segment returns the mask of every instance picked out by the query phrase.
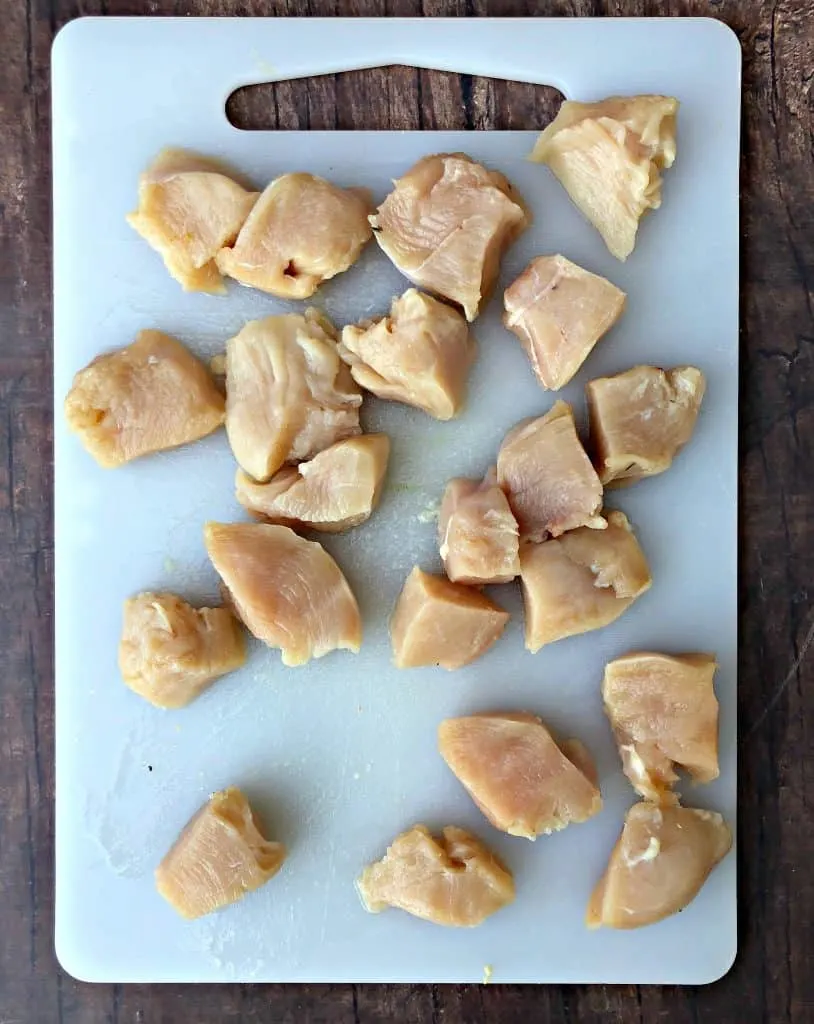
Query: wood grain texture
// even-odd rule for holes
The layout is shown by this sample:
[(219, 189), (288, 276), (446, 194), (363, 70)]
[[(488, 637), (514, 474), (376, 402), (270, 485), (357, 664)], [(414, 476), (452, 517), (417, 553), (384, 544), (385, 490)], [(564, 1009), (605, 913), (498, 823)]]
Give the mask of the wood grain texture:
[[(805, 692), (814, 686), (814, 206), (812, 79), (814, 72), (814, 4), (812, 0), (672, 2), (578, 0), (537, 4), (508, 0), (145, 0), (4, 0), (0, 50), (0, 646), (3, 656), (0, 713), (0, 1020), (6, 1024), (155, 1024), (245, 1022), (469, 1024), (476, 1022), (662, 1022), (666, 1024), (807, 1023), (814, 1020), (814, 809), (814, 709)], [(87, 986), (61, 973), (53, 954), (53, 736), (50, 223), (48, 64), (50, 43), (57, 28), (80, 14), (403, 15), (713, 15), (736, 30), (744, 52), (744, 105), (741, 448), (740, 853), (741, 953), (727, 978), (707, 989), (471, 986)], [(397, 68), (273, 86), (263, 100), (280, 128), (473, 128), (538, 127), (552, 114), (551, 96), (530, 87)], [(256, 99), (245, 98), (235, 114), (246, 117)]]

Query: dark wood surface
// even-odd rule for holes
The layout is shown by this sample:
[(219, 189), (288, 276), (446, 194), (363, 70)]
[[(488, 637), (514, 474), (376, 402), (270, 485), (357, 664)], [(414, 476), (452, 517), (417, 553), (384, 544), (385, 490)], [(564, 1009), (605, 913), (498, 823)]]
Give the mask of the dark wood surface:
[[(0, 1024), (159, 1024), (240, 1021), (472, 1024), (476, 1022), (661, 1022), (671, 1024), (814, 1021), (814, 657), (814, 452), (814, 120), (811, 89), (814, 72), (814, 2), (640, 2), (579, 0), (537, 4), (514, 0), (282, 0), (3, 0), (0, 12), (0, 681)], [(273, 14), (345, 15), (712, 15), (725, 21), (739, 34), (744, 56), (743, 242), (742, 247), (740, 774), (739, 840), (741, 951), (731, 974), (710, 988), (443, 986), (93, 986), (76, 983), (59, 969), (53, 953), (53, 594), (49, 120), (49, 46), (57, 28), (81, 14)], [(261, 115), (267, 127), (537, 128), (551, 116), (551, 95), (531, 87), (397, 69), (270, 87), (261, 95), (237, 97), (232, 109), (237, 120)]]

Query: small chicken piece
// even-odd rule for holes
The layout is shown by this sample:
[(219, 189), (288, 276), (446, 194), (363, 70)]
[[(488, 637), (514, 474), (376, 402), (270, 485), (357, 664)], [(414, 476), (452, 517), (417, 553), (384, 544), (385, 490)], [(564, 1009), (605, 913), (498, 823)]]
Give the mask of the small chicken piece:
[(592, 765), (586, 774), (568, 755), (566, 748), (559, 746), (539, 717), (526, 713), (505, 712), (448, 719), (441, 723), (438, 734), (441, 756), (491, 823), (510, 835), (531, 839), (563, 829), (572, 822), (583, 822), (601, 810), (602, 802), (593, 765), (584, 748), (578, 753)]
[(280, 648), (284, 666), (298, 666), (338, 649), (359, 652), (362, 636), (361, 618), (356, 600), (338, 565), (319, 543), (305, 540), (285, 526), (247, 523), (223, 524), (209, 522), (205, 528), (205, 546), (214, 567), (222, 579), (236, 613), (253, 635), (271, 647)]
[(463, 153), (425, 156), (401, 178), (393, 182), (395, 186), (371, 220), (378, 244), (402, 273), (417, 285), (462, 306), (468, 322), (474, 321), (496, 281), (503, 252), (529, 224), (529, 218), (521, 199), (503, 175), (485, 168)]
[(518, 526), (505, 495), (496, 482), (496, 471), (492, 469), (483, 481), (456, 478), (449, 481), (441, 505), (439, 517), (439, 533), (440, 553), (447, 576), (452, 581), (476, 586), (510, 582), (520, 573)]
[(260, 825), (244, 794), (235, 786), (213, 795), (186, 826), (155, 872), (157, 890), (182, 917), (189, 919), (201, 917), (238, 900), (266, 883), (278, 872), (286, 856), (286, 848), (280, 843), (266, 840), (261, 833)]
[(656, 95), (640, 95), (631, 97), (612, 97), (597, 103), (564, 102), (556, 118), (540, 135), (530, 157), (531, 161), (547, 163), (583, 215), (597, 228), (611, 253), (623, 262), (634, 249), (639, 222), (644, 213), (661, 205), (661, 169), (672, 167), (676, 154), (676, 117), (679, 104), (675, 98)]
[(368, 218), (371, 208), (368, 196), (360, 190), (343, 189), (323, 179), (307, 173), (290, 173), (276, 179), (264, 190), (232, 246), (228, 241), (217, 255), (218, 270), (241, 283), (282, 298), (303, 299), (311, 297), (323, 282), (347, 270), (357, 259), (372, 233)]
[(732, 842), (731, 831), (719, 813), (677, 806), (663, 808), (647, 801), (632, 806), (626, 816), (622, 833), (611, 854), (606, 871), (591, 896), (586, 915), (586, 925), (593, 929), (604, 926), (619, 929), (631, 929), (654, 923), (682, 910), (695, 898), (712, 870), (730, 850)]
[(404, 668), (437, 665), (449, 670), (461, 668), (484, 654), (500, 637), (510, 615), (482, 594), (464, 585), (450, 582), (446, 578), (426, 573), (416, 566), (409, 575), (398, 599), (390, 624), (395, 667)]
[(357, 384), (381, 398), (402, 402), (421, 409), (439, 420), (449, 420), (459, 413), (465, 401), (467, 377), (475, 356), (475, 346), (465, 320), (455, 309), (414, 289), (410, 289), (393, 300), (390, 315), (377, 321), (366, 321), (343, 328), (339, 353), (348, 365)]
[(608, 528), (601, 532), (584, 528), (572, 531), (557, 539), (522, 546), (520, 551), (521, 575), (526, 617), (526, 648), (533, 653), (549, 643), (606, 626), (617, 619), (638, 597), (650, 588), (652, 580), (645, 557), (624, 514), (615, 510), (607, 514)]
[(571, 408), (566, 402), (558, 401), (545, 416), (521, 422), (505, 438), (497, 456), (498, 482), (506, 493), (519, 527), (521, 540), (539, 541), (550, 535), (556, 537), (567, 531), (583, 526), (593, 529), (604, 529), (607, 525), (601, 514), (603, 490), (598, 477), (578, 437)]
[(519, 337), (542, 388), (558, 390), (572, 379), (601, 337), (612, 327), (623, 311), (626, 295), (609, 281), (582, 268), (560, 255), (536, 257), (504, 293), (504, 325)]
[(705, 379), (700, 370), (689, 366), (677, 367), (666, 371), (652, 366), (636, 366), (630, 370), (611, 377), (599, 378), (588, 383), (586, 389), (591, 429), (591, 438), (597, 461), (600, 480), (606, 485), (622, 486), (665, 471), (692, 436), (705, 390)]
[(226, 371), (227, 375), (226, 430), (235, 458), (246, 473), (259, 482), (266, 482), (286, 462), (294, 463), (308, 459), (338, 441), (360, 433), (359, 414), (362, 397), (347, 368), (338, 356), (333, 326), (315, 310), (307, 310), (305, 315), (293, 314), (274, 316), (250, 322), (227, 343)]
[(685, 768), (698, 783), (707, 783), (718, 777), (718, 702), (713, 691), (713, 680), (717, 665), (714, 656), (707, 654), (687, 654), (676, 656), (647, 652), (635, 652), (609, 662), (605, 670), (602, 691), (606, 711), (618, 743), (625, 773), (636, 791), (644, 798), (661, 802), (678, 801), (670, 787), (678, 780), (674, 767)]
[(378, 503), (389, 457), (390, 441), (386, 434), (370, 434), (339, 441), (300, 466), (282, 468), (265, 484), (257, 484), (240, 469), (236, 476), (236, 498), (245, 508), (273, 522), (331, 533), (340, 532), (359, 525), (368, 519)]
[(174, 594), (144, 592), (125, 602), (123, 630), (119, 648), (119, 665), (124, 681), (128, 687), (158, 708), (181, 708), (201, 694), (213, 681), (243, 665), (246, 658), (244, 635), (238, 622), (227, 608), (194, 608)]
[(424, 920), (450, 927), (473, 927), (482, 923), (486, 918), (514, 900), (515, 892), (513, 877), (500, 860), (472, 835), (454, 826), (444, 827), (441, 838), (435, 838), (424, 825), (418, 824), (398, 836), (389, 847), (383, 859), (367, 867), (357, 882), (357, 888), (366, 910), (375, 914), (388, 907), (395, 907)]
[(162, 257), (169, 272), (187, 291), (226, 292), (214, 259), (220, 248), (233, 242), (260, 194), (245, 189), (232, 177), (230, 170), (218, 162), (184, 150), (164, 149), (140, 177), (137, 211), (127, 216), (127, 221)]
[(78, 435), (86, 449), (104, 469), (117, 467), (135, 458), (195, 441), (213, 432), (224, 423), (224, 399), (203, 364), (175, 338), (154, 330), (143, 330), (129, 346), (98, 357), (76, 375), (64, 406), (68, 427)]

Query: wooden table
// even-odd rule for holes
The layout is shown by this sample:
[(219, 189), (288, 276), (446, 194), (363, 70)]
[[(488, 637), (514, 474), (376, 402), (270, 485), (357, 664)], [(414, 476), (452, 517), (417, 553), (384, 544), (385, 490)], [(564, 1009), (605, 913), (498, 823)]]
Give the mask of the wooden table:
[[(578, 0), (535, 4), (516, 0), (335, 0), (279, 0), (4, 0), (0, 25), (0, 652), (0, 1024), (204, 1024), (229, 1021), (453, 1023), (594, 1021), (732, 1024), (814, 1022), (814, 660), (809, 649), (814, 638), (814, 168), (814, 0), (671, 2)], [(53, 955), (53, 594), (49, 118), (49, 48), (56, 29), (78, 14), (524, 15), (713, 15), (736, 30), (744, 52), (744, 105), (741, 435), (740, 879), (741, 953), (729, 977), (708, 989), (470, 986), (92, 986), (76, 983), (60, 970)], [(548, 92), (528, 87), (397, 68), (277, 86), (234, 101), (236, 119), (263, 118), (261, 126), (287, 128), (538, 128), (550, 118), (556, 101)]]

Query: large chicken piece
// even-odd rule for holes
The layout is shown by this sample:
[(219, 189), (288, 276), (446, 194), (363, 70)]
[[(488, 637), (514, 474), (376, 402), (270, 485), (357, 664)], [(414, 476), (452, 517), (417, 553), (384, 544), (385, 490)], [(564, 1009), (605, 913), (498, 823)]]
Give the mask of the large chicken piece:
[(154, 330), (145, 330), (127, 347), (98, 357), (76, 375), (64, 406), (68, 427), (78, 435), (83, 445), (102, 467), (113, 468), (141, 456), (192, 442), (211, 433), (224, 423), (224, 399), (206, 368), (175, 338)]
[(623, 292), (606, 279), (587, 271), (560, 255), (536, 257), (504, 293), (504, 325), (519, 338), (541, 385), (546, 389), (557, 390), (567, 384), (574, 376), (599, 340), (613, 325), (622, 313), (626, 297)]
[(699, 369), (687, 366), (665, 370), (651, 366), (637, 366), (615, 376), (595, 379), (586, 385), (592, 442), (600, 479), (604, 484), (625, 485), (669, 469), (675, 456), (691, 438), (705, 391), (705, 378)]
[(137, 210), (125, 219), (161, 255), (170, 274), (188, 291), (225, 292), (223, 281), (214, 259), (221, 247), (234, 241), (257, 199), (258, 193), (243, 188), (220, 163), (191, 152), (177, 149), (164, 149), (140, 177)]
[(619, 929), (631, 929), (654, 923), (682, 910), (695, 898), (712, 870), (730, 850), (732, 841), (731, 832), (719, 813), (678, 806), (662, 807), (650, 802), (640, 802), (631, 807), (626, 816), (622, 833), (612, 852), (605, 873), (592, 894), (586, 914), (586, 923), (589, 928), (608, 927)]
[(372, 233), (367, 219), (371, 209), (367, 196), (359, 190), (344, 189), (308, 173), (291, 173), (274, 180), (261, 195), (233, 244), (226, 243), (217, 256), (217, 266), (221, 272), (245, 285), (251, 286), (281, 298), (304, 299), (312, 296), (323, 282), (347, 270), (357, 259)]
[(333, 326), (314, 309), (304, 313), (273, 316), (250, 322), (227, 343), (226, 372), (226, 430), (235, 457), (242, 469), (256, 481), (265, 482), (286, 462), (294, 463), (310, 458), (337, 441), (360, 433), (359, 413), (362, 397), (347, 368), (338, 356)]
[(361, 618), (356, 600), (338, 565), (319, 543), (305, 540), (285, 526), (266, 524), (222, 524), (209, 522), (205, 528), (205, 543), (208, 554), (226, 589), (237, 614), (253, 635), (271, 647), (280, 648), (284, 666), (298, 666), (338, 649), (359, 652), (362, 636)]
[(586, 218), (598, 229), (611, 253), (623, 262), (633, 250), (640, 219), (647, 211), (661, 206), (661, 169), (672, 167), (676, 154), (676, 117), (679, 104), (675, 98), (656, 95), (640, 95), (631, 97), (612, 97), (597, 103), (564, 102), (555, 120), (541, 133), (530, 158), (548, 165)]
[(521, 576), (526, 618), (526, 648), (535, 653), (543, 646), (561, 639), (603, 627), (614, 621), (642, 594), (650, 588), (652, 581), (646, 559), (624, 514), (614, 510), (607, 515), (607, 530), (599, 531), (582, 528), (539, 544), (530, 544), (520, 547)]
[(244, 794), (235, 786), (213, 795), (189, 822), (160, 864), (155, 873), (157, 889), (181, 916), (188, 919), (198, 918), (234, 902), (263, 885), (277, 873), (285, 860), (286, 850), (282, 844), (266, 840), (261, 833), (260, 826)]
[(496, 281), (503, 252), (528, 225), (529, 219), (521, 199), (503, 175), (485, 168), (463, 153), (425, 156), (400, 179), (370, 221), (379, 245), (402, 273), (417, 285), (461, 306), (469, 322), (475, 319)]
[(339, 353), (349, 366), (354, 379), (363, 388), (382, 398), (402, 402), (421, 409), (440, 420), (449, 420), (459, 413), (465, 401), (467, 377), (475, 355), (475, 347), (466, 322), (459, 312), (447, 305), (414, 289), (410, 289), (401, 296), (393, 299), (390, 315), (381, 319), (348, 326), (343, 329)]
[(529, 713), (505, 712), (443, 720), (439, 728), (439, 750), (444, 760), (492, 824), (508, 834), (531, 839), (563, 829), (572, 822), (583, 822), (600, 811), (602, 802), (592, 761), (582, 748), (582, 767), (569, 758), (566, 745), (559, 746), (541, 720)]
[(515, 892), (512, 875), (494, 854), (470, 834), (454, 826), (445, 827), (440, 838), (434, 837), (424, 825), (416, 825), (393, 840), (383, 859), (367, 867), (357, 882), (357, 889), (367, 910), (375, 914), (388, 907), (395, 907), (424, 920), (451, 927), (473, 927), (482, 923), (486, 918), (514, 900)]
[(520, 573), (518, 526), (504, 492), (497, 484), (495, 471), (491, 471), (483, 481), (456, 478), (449, 481), (441, 505), (439, 517), (439, 535), (440, 553), (448, 578), (454, 582), (476, 585), (507, 583)]

